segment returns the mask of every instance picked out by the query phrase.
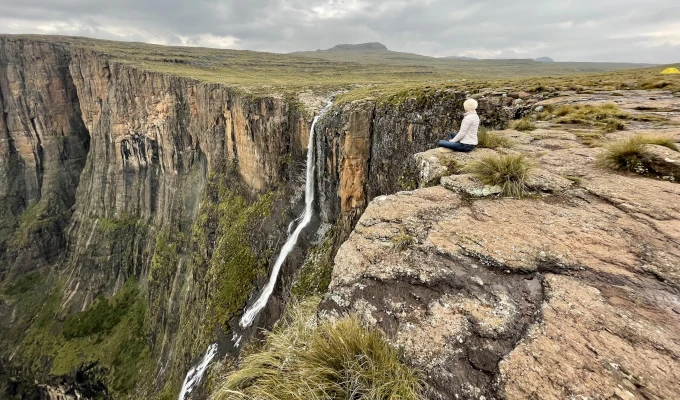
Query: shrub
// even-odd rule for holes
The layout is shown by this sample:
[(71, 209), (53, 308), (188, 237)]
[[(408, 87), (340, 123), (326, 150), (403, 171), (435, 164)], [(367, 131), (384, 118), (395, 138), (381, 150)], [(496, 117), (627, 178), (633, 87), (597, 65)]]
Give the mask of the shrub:
[(601, 155), (598, 161), (601, 166), (615, 170), (642, 173), (647, 172), (647, 165), (652, 156), (647, 149), (643, 140), (638, 136), (608, 144), (606, 148), (606, 152)]
[(644, 89), (661, 89), (671, 85), (671, 83), (670, 82), (663, 80), (658, 80), (654, 79), (650, 80), (643, 81), (640, 86)]
[(356, 399), (421, 399), (421, 385), (414, 371), (401, 363), (396, 350), (387, 343), (380, 331), (363, 327), (356, 318), (348, 317), (336, 321), (319, 322), (315, 316), (319, 298), (310, 298), (297, 306), (270, 332), (266, 334), (264, 349), (245, 356), (241, 363), (240, 369), (228, 376), (226, 381), (213, 397), (217, 400), (236, 399), (281, 400)]
[(515, 121), (511, 124), (511, 128), (520, 131), (531, 131), (537, 129), (537, 126), (527, 119), (525, 118), (524, 118), (519, 120)]
[(487, 148), (494, 149), (499, 147), (503, 147), (507, 148), (512, 147), (513, 143), (511, 139), (502, 135), (497, 132), (493, 131), (489, 131), (481, 126), (478, 132), (478, 146), (482, 148)]
[(520, 154), (510, 154), (508, 155), (491, 155), (472, 162), (467, 165), (466, 171), (472, 174), (485, 184), (501, 187), (503, 196), (512, 197), (521, 197), (525, 195), (528, 190), (527, 181), (535, 167), (533, 162)]

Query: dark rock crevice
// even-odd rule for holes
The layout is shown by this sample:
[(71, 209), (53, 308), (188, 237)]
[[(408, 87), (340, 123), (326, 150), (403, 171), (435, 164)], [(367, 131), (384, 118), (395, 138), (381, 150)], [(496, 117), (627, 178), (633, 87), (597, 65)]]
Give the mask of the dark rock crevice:
[[(472, 258), (451, 258), (443, 255), (432, 257), (413, 249), (406, 253), (404, 262), (414, 265), (426, 263), (435, 270), (442, 271), (440, 275), (427, 280), (411, 275), (399, 275), (386, 279), (365, 276), (353, 285), (352, 294), (339, 304), (330, 297), (321, 304), (321, 313), (355, 313), (381, 328), (396, 345), (404, 345), (408, 336), (413, 336), (412, 340), (419, 342), (414, 351), (407, 350), (406, 355), (408, 363), (422, 369), (428, 386), (427, 399), (474, 399), (484, 396), (488, 399), (503, 398), (499, 375), (499, 362), (523, 340), (529, 328), (540, 321), (545, 294), (540, 273), (507, 273), (479, 265), (479, 261)], [(428, 326), (421, 331), (409, 330), (408, 326)], [(494, 317), (494, 313), (500, 313), (501, 319)], [(443, 347), (436, 347), (440, 340)], [(449, 325), (458, 325), (452, 330)]]

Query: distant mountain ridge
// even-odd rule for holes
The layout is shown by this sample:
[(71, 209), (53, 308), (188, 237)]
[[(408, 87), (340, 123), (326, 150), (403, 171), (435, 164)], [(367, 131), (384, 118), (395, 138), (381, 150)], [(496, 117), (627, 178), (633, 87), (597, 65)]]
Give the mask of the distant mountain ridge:
[(447, 56), (445, 57), (440, 57), (440, 59), (451, 60), (479, 60), (478, 58), (463, 56)]
[(611, 62), (555, 62), (552, 58), (545, 56), (537, 58), (511, 59), (483, 59), (465, 56), (455, 56), (435, 57), (413, 53), (393, 51), (379, 41), (355, 44), (339, 44), (327, 49), (319, 49), (315, 51), (301, 51), (289, 53), (291, 55), (322, 59), (335, 62), (353, 62), (363, 64), (382, 64), (394, 66), (426, 66), (466, 73), (475, 68), (506, 68), (517, 69), (517, 73), (521, 74), (521, 69), (531, 65), (537, 68), (553, 68), (555, 72), (560, 69), (566, 73), (579, 72), (594, 72), (648, 67), (654, 64), (647, 64)]
[(352, 44), (339, 44), (327, 50), (328, 51), (332, 51), (363, 50), (363, 51), (367, 50), (371, 51), (375, 50), (384, 51), (388, 51), (388, 48), (384, 44), (377, 42), (368, 42), (370, 43)]

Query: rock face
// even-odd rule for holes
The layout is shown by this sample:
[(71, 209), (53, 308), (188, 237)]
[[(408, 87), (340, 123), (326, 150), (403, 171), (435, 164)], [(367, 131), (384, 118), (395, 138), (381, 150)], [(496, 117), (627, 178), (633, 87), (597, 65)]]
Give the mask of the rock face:
[[(437, 141), (458, 128), (464, 114), (462, 103), (467, 99), (464, 94), (441, 91), (424, 102), (416, 98), (410, 98), (398, 104), (384, 104), (378, 105), (374, 102), (360, 102), (342, 105), (333, 109), (318, 126), (316, 148), (318, 152), (317, 169), (322, 217), (325, 221), (333, 221), (339, 218), (349, 221), (346, 226), (352, 227), (370, 200), (378, 196), (416, 188), (422, 180), (416, 170), (416, 162), (411, 155), (433, 148)], [(499, 99), (480, 100), (479, 113), (483, 123), (490, 127), (502, 127), (509, 117), (499, 105)], [(436, 166), (427, 178), (433, 182), (442, 176), (441, 166)]]
[[(511, 131), (497, 133), (515, 138), (513, 149), (482, 149), (466, 154), (437, 149), (414, 155), (420, 190), (374, 198), (337, 254), (330, 289), (321, 306), (322, 315), (358, 314), (367, 324), (379, 327), (404, 353), (405, 361), (423, 371), (429, 399), (672, 398), (680, 391), (680, 207), (680, 187), (672, 177), (678, 152), (650, 144), (657, 169), (667, 171), (657, 177), (618, 174), (598, 167), (597, 158), (605, 149), (585, 147), (574, 133), (550, 128), (519, 135)], [(463, 171), (468, 162), (495, 153), (523, 153), (535, 160), (537, 167), (527, 185), (534, 195), (525, 199), (497, 198), (498, 190), (481, 184)], [(678, 128), (658, 129), (653, 133), (678, 140)], [(622, 134), (613, 134), (609, 140), (619, 140)]]
[[(307, 149), (310, 121), (296, 105), (278, 97), (253, 98), (223, 86), (146, 70), (112, 60), (97, 51), (52, 39), (8, 37), (0, 37), (0, 97), (3, 113), (0, 122), (0, 279), (4, 289), (0, 296), (0, 328), (8, 334), (0, 338), (0, 360), (11, 366), (0, 377), (30, 382), (12, 397), (57, 396), (81, 385), (71, 374), (84, 363), (94, 362), (99, 374), (96, 380), (117, 397), (134, 389), (141, 396), (162, 390), (163, 395), (173, 397), (192, 361), (215, 339), (227, 344), (231, 326), (254, 292), (266, 282), (267, 272), (291, 222), (302, 209), (300, 179)], [(320, 219), (313, 226), (341, 225), (342, 229), (334, 233), (335, 246), (343, 241), (372, 198), (416, 186), (411, 155), (426, 149), (460, 122), (465, 94), (444, 91), (427, 102), (409, 98), (398, 104), (366, 103), (337, 105), (319, 124), (316, 137), (317, 185)], [(297, 265), (301, 265), (314, 234), (310, 231), (290, 258), (268, 309), (262, 313), (260, 325), (267, 326), (277, 319)], [(480, 102), (488, 125), (500, 126), (508, 116), (492, 102)], [(92, 324), (90, 320), (103, 307), (112, 307), (112, 322)], [(89, 345), (95, 336), (107, 348)]]
[[(3, 223), (0, 227), (0, 279), (11, 278), (23, 275), (38, 267), (55, 261), (66, 244), (64, 230), (70, 218), (81, 173), (85, 163), (89, 147), (89, 134), (81, 119), (77, 91), (68, 69), (70, 56), (66, 47), (56, 43), (9, 40), (2, 38), (0, 42), (0, 137), (0, 217)], [(18, 219), (26, 209), (30, 209), (22, 220)]]
[[(150, 372), (136, 368), (137, 381), (147, 391), (167, 385), (172, 391), (180, 383), (193, 358), (205, 351), (206, 341), (222, 333), (248, 298), (249, 291), (264, 283), (269, 262), (286, 233), (285, 227), (302, 208), (295, 200), (300, 194), (297, 165), (304, 164), (310, 122), (296, 106), (275, 97), (254, 98), (243, 96), (224, 86), (142, 70), (111, 61), (97, 52), (49, 40), (0, 37), (0, 280), (12, 294), (0, 296), (1, 359), (13, 359), (25, 368), (19, 371), (42, 381), (51, 371), (70, 372), (69, 366), (82, 355), (89, 361), (86, 350), (77, 348), (74, 359), (64, 354), (80, 344), (63, 339), (60, 331), (72, 314), (87, 310), (100, 296), (111, 297), (119, 294), (126, 283), (135, 281), (144, 297), (139, 311), (147, 329), (143, 347), (131, 360), (154, 353), (155, 379), (142, 382), (141, 375)], [(263, 323), (276, 318), (283, 288), (275, 293), (271, 309), (263, 313)], [(290, 261), (299, 264), (309, 243), (305, 240)], [(39, 326), (31, 325), (39, 310), (49, 310)], [(57, 333), (55, 342), (46, 341), (39, 335), (50, 330)], [(45, 360), (57, 357), (56, 365), (34, 361), (40, 357)], [(27, 389), (18, 397), (36, 395)], [(224, 243), (228, 236), (238, 244)], [(229, 274), (220, 280), (216, 277), (219, 273)], [(28, 369), (31, 361), (40, 367)]]

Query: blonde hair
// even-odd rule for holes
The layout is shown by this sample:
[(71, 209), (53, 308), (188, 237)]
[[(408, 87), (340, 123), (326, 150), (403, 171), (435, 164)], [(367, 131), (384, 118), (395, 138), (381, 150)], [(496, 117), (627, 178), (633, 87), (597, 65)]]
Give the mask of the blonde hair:
[(468, 111), (476, 110), (478, 106), (478, 102), (476, 100), (472, 99), (469, 99), (465, 101), (463, 105), (465, 110)]

